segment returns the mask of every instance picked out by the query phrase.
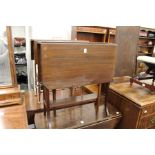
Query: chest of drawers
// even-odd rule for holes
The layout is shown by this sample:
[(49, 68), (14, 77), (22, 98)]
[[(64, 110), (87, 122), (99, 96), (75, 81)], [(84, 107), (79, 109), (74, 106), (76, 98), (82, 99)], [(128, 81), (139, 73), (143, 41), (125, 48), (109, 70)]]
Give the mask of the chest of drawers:
[(141, 86), (137, 86), (139, 85), (135, 84), (131, 87), (129, 82), (127, 80), (126, 82), (122, 82), (116, 83), (111, 84), (109, 92), (109, 96), (108, 99), (111, 104), (118, 108), (118, 109), (122, 114), (123, 117), (118, 126), (118, 128), (139, 128), (143, 129), (150, 128), (154, 128), (155, 126), (155, 94), (154, 94), (147, 89), (146, 89)]

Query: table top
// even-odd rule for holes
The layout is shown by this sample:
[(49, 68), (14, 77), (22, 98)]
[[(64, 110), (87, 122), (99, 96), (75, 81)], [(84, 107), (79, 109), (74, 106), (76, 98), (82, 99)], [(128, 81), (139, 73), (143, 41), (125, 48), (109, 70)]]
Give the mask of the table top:
[[(136, 104), (140, 106), (145, 106), (150, 104), (155, 103), (155, 92), (151, 92), (150, 90), (139, 85), (134, 83), (132, 84), (134, 85), (130, 86), (130, 82), (129, 81), (127, 82), (115, 83), (111, 83), (110, 85), (110, 89), (116, 92), (122, 96), (123, 96), (132, 101)], [(148, 84), (150, 81), (151, 80), (148, 80)]]
[(39, 70), (41, 77), (41, 82), (45, 85), (51, 89), (66, 88), (68, 87), (81, 86), (92, 84), (106, 83), (111, 81), (114, 73), (115, 66), (116, 48), (116, 44), (91, 43), (87, 43), (81, 42), (83, 43), (50, 43), (52, 44), (45, 43), (41, 44), (40, 56), (39, 59), (40, 59)]

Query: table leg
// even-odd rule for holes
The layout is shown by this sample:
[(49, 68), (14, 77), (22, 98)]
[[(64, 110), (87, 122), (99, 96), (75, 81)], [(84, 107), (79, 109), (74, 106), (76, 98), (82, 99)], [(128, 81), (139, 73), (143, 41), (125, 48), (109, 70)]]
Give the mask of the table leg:
[(51, 128), (51, 123), (50, 110), (50, 98), (49, 94), (50, 96), (49, 90), (50, 89), (48, 89), (44, 86), (43, 85), (43, 90), (44, 96), (43, 94), (44, 98), (44, 100), (45, 104), (44, 102), (45, 106), (44, 108), (46, 108), (47, 116), (48, 129), (49, 128)]
[[(53, 101), (57, 100), (56, 99), (56, 89), (54, 89), (52, 90), (53, 96)], [(54, 110), (54, 117), (56, 117), (56, 110)]]
[(44, 85), (43, 88), (43, 100), (44, 112), (44, 116), (46, 116), (46, 103), (45, 98), (46, 96), (45, 95), (46, 91)]
[(111, 83), (106, 83), (105, 86), (105, 107), (104, 111), (105, 109), (105, 113), (108, 117), (109, 114), (108, 107), (107, 108), (108, 100), (108, 92), (110, 84)]
[(96, 103), (96, 116), (98, 114), (100, 101), (101, 94), (101, 90), (102, 84), (99, 84), (98, 87), (98, 91)]

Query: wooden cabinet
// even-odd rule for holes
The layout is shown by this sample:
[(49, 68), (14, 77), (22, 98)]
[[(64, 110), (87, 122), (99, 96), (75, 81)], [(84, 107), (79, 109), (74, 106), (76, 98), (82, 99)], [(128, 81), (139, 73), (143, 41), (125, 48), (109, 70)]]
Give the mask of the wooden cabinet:
[(128, 82), (116, 83), (111, 84), (109, 94), (109, 99), (108, 97), (109, 102), (117, 108), (121, 112), (123, 116), (118, 126), (118, 128), (151, 128), (155, 127), (155, 95), (151, 93), (148, 89), (144, 88), (143, 87), (136, 84), (133, 84), (133, 86), (130, 86), (129, 80)]
[(115, 43), (115, 36), (116, 32), (115, 28), (106, 27), (96, 26), (73, 26), (72, 29), (72, 37), (71, 35), (72, 40), (78, 40), (94, 42), (113, 43)]
[(146, 66), (142, 63), (138, 63), (137, 60), (137, 56), (141, 55), (145, 55), (152, 56), (153, 54), (154, 47), (155, 41), (155, 29), (146, 28), (138, 26), (117, 26), (116, 29), (116, 42), (118, 45), (117, 52), (116, 69), (115, 76), (131, 76), (135, 75), (135, 74), (146, 70)]
[(0, 110), (0, 129), (24, 129), (28, 128), (27, 119), (27, 117), (26, 112), (24, 104), (20, 104), (20, 105), (9, 106), (1, 107)]

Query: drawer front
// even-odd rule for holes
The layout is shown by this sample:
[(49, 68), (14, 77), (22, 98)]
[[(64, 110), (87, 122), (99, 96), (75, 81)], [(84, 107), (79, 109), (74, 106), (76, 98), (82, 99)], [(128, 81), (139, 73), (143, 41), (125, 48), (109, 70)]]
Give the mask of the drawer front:
[(122, 98), (117, 94), (110, 89), (109, 88), (108, 99), (109, 104), (110, 103), (114, 106), (119, 109), (120, 107), (121, 101), (122, 103)]
[(143, 108), (142, 107), (141, 118), (142, 118), (152, 114), (155, 112), (155, 104), (151, 104), (147, 106)]
[(110, 103), (114, 106), (121, 112), (123, 116), (118, 126), (118, 128), (121, 128), (132, 129), (137, 127), (139, 117), (141, 110), (138, 106), (137, 106), (131, 101), (115, 92), (110, 89), (109, 91), (108, 98), (109, 103)]
[(142, 129), (151, 128), (155, 126), (155, 114), (151, 115), (147, 117), (145, 117), (140, 120), (138, 128)]

